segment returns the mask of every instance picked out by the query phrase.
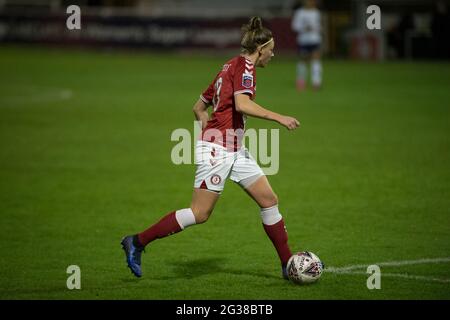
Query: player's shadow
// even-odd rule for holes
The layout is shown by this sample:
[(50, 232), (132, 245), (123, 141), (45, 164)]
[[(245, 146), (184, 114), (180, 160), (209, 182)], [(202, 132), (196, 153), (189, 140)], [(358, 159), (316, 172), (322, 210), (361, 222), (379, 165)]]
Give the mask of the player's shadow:
[(275, 274), (244, 270), (235, 268), (224, 267), (226, 259), (222, 257), (211, 257), (205, 258), (184, 261), (173, 261), (168, 264), (171, 265), (172, 272), (176, 275), (165, 279), (174, 278), (194, 278), (214, 274), (228, 274), (242, 276), (262, 277), (269, 279), (274, 278), (278, 279), (280, 277)]

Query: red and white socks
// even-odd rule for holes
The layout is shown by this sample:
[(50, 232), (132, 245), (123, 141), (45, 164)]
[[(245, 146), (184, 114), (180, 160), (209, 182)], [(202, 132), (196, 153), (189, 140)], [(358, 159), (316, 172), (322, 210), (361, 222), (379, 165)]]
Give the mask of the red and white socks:
[(149, 228), (142, 232), (137, 235), (137, 237), (140, 246), (145, 246), (149, 243), (157, 239), (163, 238), (172, 234), (177, 233), (192, 225), (196, 223), (194, 214), (190, 208), (185, 208), (187, 209), (183, 209), (171, 212), (166, 215), (160, 220)]
[(287, 232), (282, 216), (279, 212), (278, 205), (268, 208), (261, 208), (261, 217), (263, 222), (263, 226), (266, 233), (272, 242), (277, 252), (280, 259), (282, 266), (286, 265), (288, 261), (292, 254), (288, 245), (288, 237)]
[[(191, 209), (187, 208), (171, 212), (166, 215), (151, 227), (140, 233), (136, 237), (137, 246), (144, 247), (149, 243), (157, 239), (163, 238), (179, 232), (192, 225), (196, 224), (195, 217)], [(261, 208), (261, 214), (264, 230), (272, 242), (279, 256), (282, 265), (286, 265), (292, 254), (288, 245), (288, 237), (285, 225), (282, 217), (278, 209), (278, 205), (268, 208)]]

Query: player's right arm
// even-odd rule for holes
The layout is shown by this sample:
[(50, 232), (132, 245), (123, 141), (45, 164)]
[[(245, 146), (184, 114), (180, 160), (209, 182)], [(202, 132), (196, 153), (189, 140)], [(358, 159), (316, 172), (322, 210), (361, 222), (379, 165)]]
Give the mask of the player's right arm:
[(203, 99), (198, 99), (198, 101), (194, 104), (193, 111), (195, 115), (196, 120), (201, 122), (202, 126), (202, 129), (204, 129), (209, 119), (209, 115), (207, 109), (209, 105), (202, 100)]
[(268, 110), (253, 102), (247, 94), (236, 94), (235, 97), (235, 106), (237, 111), (246, 115), (263, 119), (275, 121), (286, 127), (287, 129), (292, 130), (297, 128), (300, 124), (298, 120), (292, 117), (281, 115), (275, 112)]
[(214, 82), (210, 84), (206, 90), (200, 95), (200, 97), (194, 105), (193, 110), (195, 117), (197, 121), (201, 121), (202, 128), (203, 130), (206, 126), (209, 119), (209, 114), (207, 110), (210, 105), (212, 104), (212, 100), (214, 95), (214, 85), (215, 79)]

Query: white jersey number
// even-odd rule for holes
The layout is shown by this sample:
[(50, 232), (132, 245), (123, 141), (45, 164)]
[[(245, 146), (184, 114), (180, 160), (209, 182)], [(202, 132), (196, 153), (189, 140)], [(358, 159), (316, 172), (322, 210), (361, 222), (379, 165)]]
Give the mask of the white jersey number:
[(214, 112), (215, 111), (216, 111), (219, 105), (220, 97), (220, 93), (222, 85), (222, 77), (221, 77), (219, 78), (218, 78), (215, 84), (215, 93), (213, 99)]

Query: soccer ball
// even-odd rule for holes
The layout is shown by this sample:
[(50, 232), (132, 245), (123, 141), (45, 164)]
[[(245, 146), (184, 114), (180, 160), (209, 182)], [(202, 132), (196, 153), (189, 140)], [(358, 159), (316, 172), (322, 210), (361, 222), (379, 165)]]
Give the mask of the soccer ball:
[(320, 278), (323, 270), (324, 266), (320, 259), (312, 252), (305, 251), (303, 252), (299, 252), (295, 254), (288, 260), (287, 267), (287, 271), (288, 277), (292, 282), (300, 284), (307, 284), (315, 282)]

